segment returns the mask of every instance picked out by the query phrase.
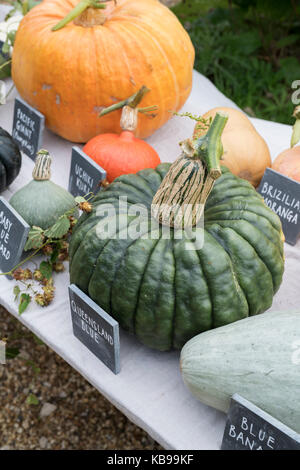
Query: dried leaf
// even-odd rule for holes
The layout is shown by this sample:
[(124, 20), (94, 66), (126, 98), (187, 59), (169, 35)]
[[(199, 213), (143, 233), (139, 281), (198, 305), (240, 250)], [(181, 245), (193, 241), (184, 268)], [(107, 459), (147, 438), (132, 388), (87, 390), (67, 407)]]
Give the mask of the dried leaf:
[(44, 231), (39, 227), (33, 226), (30, 230), (28, 235), (27, 242), (26, 242), (24, 250), (28, 251), (32, 249), (36, 249), (40, 248), (43, 244), (44, 240)]
[(43, 276), (45, 278), (49, 280), (51, 278), (52, 274), (52, 266), (49, 262), (45, 261), (42, 261), (40, 264), (39, 269)]
[(61, 216), (55, 224), (51, 227), (47, 229), (44, 233), (46, 237), (55, 239), (63, 237), (69, 231), (70, 225), (70, 221), (66, 214), (62, 216)]

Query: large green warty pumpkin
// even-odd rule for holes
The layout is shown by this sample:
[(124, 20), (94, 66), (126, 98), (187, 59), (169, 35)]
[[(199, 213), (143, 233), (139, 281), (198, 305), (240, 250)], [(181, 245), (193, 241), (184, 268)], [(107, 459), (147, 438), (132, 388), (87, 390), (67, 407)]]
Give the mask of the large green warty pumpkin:
[[(271, 306), (273, 298), (281, 283), (284, 268), (283, 239), (280, 220), (266, 205), (250, 183), (235, 176), (223, 167), (222, 174), (216, 181), (205, 205), (205, 227), (194, 229), (194, 234), (204, 234), (204, 246), (196, 250), (194, 236), (185, 234), (182, 239), (176, 239), (177, 228), (170, 228), (170, 240), (163, 237), (163, 225), (157, 224), (149, 236), (149, 224), (142, 224), (151, 220), (151, 206), (154, 195), (175, 164), (162, 163), (155, 169), (142, 170), (138, 173), (119, 177), (103, 191), (99, 192), (93, 200), (93, 211), (81, 217), (72, 236), (70, 247), (70, 281), (75, 284), (118, 321), (123, 328), (135, 334), (141, 342), (155, 349), (166, 350), (181, 348), (189, 339), (197, 334), (265, 311)], [(121, 214), (120, 197), (126, 197), (130, 208), (137, 204), (144, 204), (149, 210), (147, 215)], [(103, 223), (109, 221), (111, 227), (116, 224), (120, 237), (102, 237)], [(142, 232), (134, 239), (122, 235), (131, 223), (138, 223)], [(194, 165), (188, 179), (193, 178), (197, 171), (195, 161), (185, 155), (181, 159), (182, 166)], [(115, 207), (117, 214), (109, 220), (105, 209), (109, 204)]]

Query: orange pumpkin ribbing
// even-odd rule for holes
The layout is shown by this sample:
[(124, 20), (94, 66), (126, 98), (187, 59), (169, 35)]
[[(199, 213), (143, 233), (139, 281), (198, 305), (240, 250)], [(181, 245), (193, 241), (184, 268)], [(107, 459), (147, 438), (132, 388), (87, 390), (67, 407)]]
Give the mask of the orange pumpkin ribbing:
[(135, 137), (145, 138), (150, 135), (171, 117), (170, 110), (175, 111), (181, 108), (191, 91), (194, 50), (188, 35), (173, 13), (157, 0), (118, 0), (117, 5), (109, 1), (106, 10), (96, 10), (106, 16), (105, 23), (88, 28), (71, 22), (58, 32), (50, 30), (78, 4), (78, 0), (44, 0), (41, 4), (31, 10), (21, 22), (14, 47), (12, 67), (12, 76), (20, 95), (29, 103), (45, 115), (47, 125), (52, 131), (69, 140), (76, 142), (86, 142), (100, 133), (114, 132), (119, 134), (121, 111), (99, 118), (98, 115), (102, 108), (129, 97), (144, 84), (152, 91), (144, 99), (143, 106), (158, 105), (159, 109), (156, 118), (150, 118), (141, 114)]

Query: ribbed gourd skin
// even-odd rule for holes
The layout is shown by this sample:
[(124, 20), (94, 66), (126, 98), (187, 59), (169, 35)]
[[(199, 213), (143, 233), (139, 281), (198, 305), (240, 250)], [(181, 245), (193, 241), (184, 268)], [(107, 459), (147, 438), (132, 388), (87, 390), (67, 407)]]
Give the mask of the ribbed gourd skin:
[(36, 226), (45, 230), (55, 224), (58, 218), (71, 209), (75, 207), (75, 201), (73, 196), (68, 191), (51, 181), (37, 181), (33, 180), (15, 193), (9, 201), (12, 206), (23, 218), (30, 226)]
[[(181, 348), (189, 339), (197, 334), (265, 311), (271, 306), (273, 298), (281, 283), (284, 269), (283, 240), (280, 220), (264, 203), (261, 197), (248, 182), (232, 175), (226, 168), (222, 168), (223, 175), (217, 180), (206, 204), (205, 215), (204, 246), (196, 251), (192, 239), (175, 239), (171, 228), (171, 240), (161, 237), (161, 226), (147, 238), (140, 236), (135, 240), (120, 237), (116, 239), (99, 239), (99, 224), (108, 213), (98, 214), (109, 202), (118, 210), (120, 196), (126, 196), (129, 205), (144, 204), (150, 210), (152, 199), (169, 167), (170, 163), (162, 163), (155, 169), (142, 170), (135, 175), (125, 175), (118, 178), (104, 191), (99, 192), (93, 200), (93, 211), (81, 217), (72, 235), (70, 246), (70, 281), (75, 284), (118, 321), (123, 328), (135, 334), (140, 341), (149, 347), (163, 351)], [(121, 214), (118, 227), (121, 233), (135, 217), (142, 223), (144, 216)], [(110, 222), (115, 223), (116, 216)]]

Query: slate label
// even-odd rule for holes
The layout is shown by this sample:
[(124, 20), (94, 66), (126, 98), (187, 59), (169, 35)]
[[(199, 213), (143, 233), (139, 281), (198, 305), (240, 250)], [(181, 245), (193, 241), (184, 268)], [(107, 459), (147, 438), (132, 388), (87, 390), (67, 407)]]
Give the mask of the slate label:
[(116, 374), (120, 373), (120, 353), (119, 326), (118, 322), (109, 315), (76, 286), (72, 284), (69, 288), (69, 294), (74, 336), (78, 339), (109, 368)]
[(42, 146), (42, 140), (45, 123), (45, 117), (38, 111), (33, 108), (20, 98), (16, 98), (15, 101), (12, 136), (22, 152), (23, 152), (33, 160), (34, 160), (38, 151)]
[(300, 231), (300, 183), (297, 182), (269, 168), (267, 168), (261, 181), (258, 191), (263, 197), (266, 204), (270, 208), (280, 217), (286, 242), (292, 245), (296, 244)]
[(19, 263), (28, 235), (30, 227), (17, 213), (3, 197), (0, 197), (0, 268), (2, 272), (8, 272)]
[(95, 194), (99, 191), (101, 181), (106, 178), (106, 172), (95, 162), (88, 156), (78, 147), (72, 147), (71, 169), (70, 167), (69, 185), (68, 190), (74, 197), (79, 196), (84, 196), (91, 192)]
[(270, 415), (254, 405), (250, 402), (237, 394), (234, 394), (232, 398), (230, 407), (227, 418), (221, 450), (300, 450), (300, 435), (295, 432)]

